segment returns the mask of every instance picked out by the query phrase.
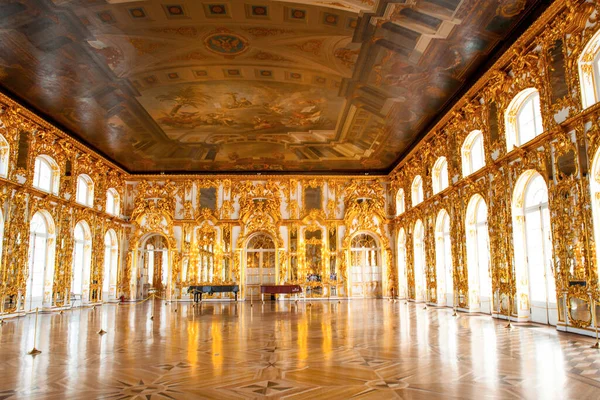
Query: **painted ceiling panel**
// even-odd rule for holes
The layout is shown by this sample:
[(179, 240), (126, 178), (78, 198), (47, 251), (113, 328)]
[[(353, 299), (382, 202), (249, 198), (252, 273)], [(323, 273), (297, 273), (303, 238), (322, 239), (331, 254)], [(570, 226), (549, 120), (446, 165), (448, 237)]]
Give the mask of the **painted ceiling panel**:
[(527, 0), (410, 0), (395, 2), (369, 0), (229, 2), (93, 0), (8, 0), (0, 3), (0, 83), (2, 90), (24, 102), (131, 173), (178, 172), (382, 172), (391, 169), (486, 62), (527, 16), (548, 6), (549, 1)]

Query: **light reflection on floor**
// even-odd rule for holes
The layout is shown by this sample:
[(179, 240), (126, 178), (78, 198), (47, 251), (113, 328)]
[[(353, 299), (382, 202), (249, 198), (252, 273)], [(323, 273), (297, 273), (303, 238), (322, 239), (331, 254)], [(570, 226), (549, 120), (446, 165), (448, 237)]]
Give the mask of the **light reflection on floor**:
[[(33, 347), (34, 315), (12, 320), (0, 327), (0, 398), (195, 398), (289, 398), (298, 399), (395, 398), (418, 399), (453, 398), (470, 399), (493, 398), (600, 399), (600, 351), (591, 349), (589, 339), (557, 332), (552, 328), (531, 326), (507, 330), (504, 323), (484, 316), (464, 315), (454, 319), (451, 310), (383, 300), (353, 300), (349, 301), (314, 302), (312, 307), (304, 303), (285, 302), (249, 303), (205, 303), (196, 309), (189, 304), (169, 305), (159, 301), (132, 306), (105, 305), (94, 309), (76, 309), (63, 314), (40, 314), (36, 347), (43, 352), (35, 358), (26, 354)], [(96, 333), (101, 329), (108, 331), (104, 336)]]

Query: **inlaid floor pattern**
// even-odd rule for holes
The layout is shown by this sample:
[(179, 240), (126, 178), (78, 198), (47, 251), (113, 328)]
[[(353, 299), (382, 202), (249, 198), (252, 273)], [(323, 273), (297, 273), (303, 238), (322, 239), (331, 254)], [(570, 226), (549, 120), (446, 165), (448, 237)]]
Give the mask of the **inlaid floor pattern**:
[[(505, 323), (486, 316), (452, 317), (452, 310), (382, 300), (323, 301), (310, 304), (289, 302), (245, 303), (205, 303), (196, 308), (190, 304), (170, 305), (157, 301), (128, 306), (106, 305), (101, 307), (40, 315), (35, 346), (43, 352), (35, 357), (26, 354), (34, 346), (34, 315), (8, 321), (0, 329), (0, 399), (186, 399), (432, 399), (443, 398), (476, 399), (600, 399), (600, 350), (590, 349), (591, 339), (557, 332), (549, 327), (504, 328)], [(97, 334), (100, 329), (107, 331), (105, 335)]]

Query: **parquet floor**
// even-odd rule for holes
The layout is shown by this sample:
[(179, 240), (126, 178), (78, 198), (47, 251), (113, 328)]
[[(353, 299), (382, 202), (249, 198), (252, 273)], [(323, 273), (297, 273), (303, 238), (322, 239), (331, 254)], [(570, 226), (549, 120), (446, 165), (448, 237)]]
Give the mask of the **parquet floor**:
[[(314, 302), (312, 307), (288, 302), (269, 302), (265, 304), (205, 303), (196, 309), (185, 303), (176, 307), (155, 301), (154, 321), (150, 320), (153, 305), (149, 302), (134, 306), (105, 305), (95, 309), (76, 309), (63, 314), (40, 314), (36, 347), (43, 352), (35, 357), (27, 355), (33, 344), (34, 315), (13, 320), (0, 327), (0, 399), (124, 399), (128, 398), (151, 399), (252, 399), (275, 398), (298, 399), (428, 399), (447, 398), (474, 399), (600, 399), (600, 351), (588, 348), (593, 342), (580, 336), (556, 333), (555, 329), (528, 324), (511, 330), (504, 329), (505, 322), (478, 315), (451, 317), (453, 311), (384, 300)], [(103, 336), (96, 334), (101, 327), (108, 332)]]

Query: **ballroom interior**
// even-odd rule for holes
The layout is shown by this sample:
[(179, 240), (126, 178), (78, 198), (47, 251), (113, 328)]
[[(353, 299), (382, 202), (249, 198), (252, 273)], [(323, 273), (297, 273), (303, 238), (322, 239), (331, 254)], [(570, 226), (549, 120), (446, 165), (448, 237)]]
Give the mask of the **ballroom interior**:
[(594, 0), (227, 0), (7, 0), (0, 2), (0, 359), (0, 399), (37, 398), (190, 399), (447, 399), (600, 399), (600, 286), (600, 3)]

